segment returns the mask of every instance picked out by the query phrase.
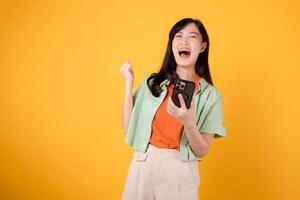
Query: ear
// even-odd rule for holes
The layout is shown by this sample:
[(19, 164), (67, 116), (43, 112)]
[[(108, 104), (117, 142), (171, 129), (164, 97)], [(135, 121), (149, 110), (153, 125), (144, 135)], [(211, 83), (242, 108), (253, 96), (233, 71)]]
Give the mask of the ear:
[(201, 54), (206, 48), (207, 44), (207, 43), (208, 42), (205, 42), (204, 41), (203, 46), (200, 51)]

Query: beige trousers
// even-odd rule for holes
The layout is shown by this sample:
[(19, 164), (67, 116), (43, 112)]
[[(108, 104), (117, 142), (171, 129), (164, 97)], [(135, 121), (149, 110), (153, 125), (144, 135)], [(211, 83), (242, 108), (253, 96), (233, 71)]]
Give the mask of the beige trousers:
[(175, 149), (168, 149), (155, 147), (154, 145), (149, 144), (146, 153), (136, 150), (133, 155), (133, 158), (130, 164), (124, 190), (122, 196), (122, 200), (198, 200), (198, 189), (200, 182), (200, 175), (198, 169), (198, 161), (195, 160), (191, 161), (183, 161), (179, 159), (179, 151)]

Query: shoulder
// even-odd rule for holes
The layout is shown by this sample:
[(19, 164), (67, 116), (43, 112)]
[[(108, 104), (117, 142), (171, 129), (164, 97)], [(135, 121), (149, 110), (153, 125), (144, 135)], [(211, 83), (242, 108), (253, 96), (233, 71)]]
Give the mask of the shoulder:
[(149, 77), (152, 75), (147, 75), (149, 74), (145, 75), (142, 79), (143, 80), (139, 83), (138, 90), (140, 91), (144, 91), (148, 86), (148, 82), (147, 84)]
[(144, 75), (144, 77), (142, 81), (141, 85), (149, 87), (148, 86), (149, 84), (150, 86), (153, 82), (155, 75), (153, 72), (152, 74), (148, 74)]
[(221, 98), (221, 96), (222, 96), (220, 91), (218, 90), (219, 89), (214, 86), (212, 86), (213, 88), (213, 92), (215, 97), (217, 98)]
[(141, 83), (142, 86), (147, 86), (147, 84), (148, 80), (151, 75), (148, 74), (144, 76)]
[(209, 94), (210, 98), (213, 102), (215, 102), (223, 97), (222, 96), (222, 95), (219, 89), (215, 86), (208, 83)]

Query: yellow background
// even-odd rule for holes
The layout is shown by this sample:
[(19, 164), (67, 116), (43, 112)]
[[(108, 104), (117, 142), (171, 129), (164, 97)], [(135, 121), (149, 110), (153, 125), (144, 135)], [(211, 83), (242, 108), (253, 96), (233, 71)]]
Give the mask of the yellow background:
[(132, 62), (135, 75), (134, 90), (139, 85), (144, 76), (156, 71), (160, 67), (165, 52), (169, 30), (175, 22), (185, 17), (200, 18), (206, 27), (211, 41), (209, 62), (214, 85), (220, 90), (223, 97), (224, 121), (228, 136), (213, 142), (208, 155), (199, 165), (201, 180), (199, 194), (200, 200), (293, 200), (300, 199), (299, 187), (300, 183), (300, 134), (299, 127), (300, 95), (299, 60), (300, 10), (299, 1), (294, 0), (238, 1), (123, 1), (69, 1), (65, 0), (55, 1), (15, 1), (0, 2), (0, 162), (0, 199), (7, 200), (13, 199), (28, 200), (42, 199), (69, 200), (120, 199), (128, 169), (134, 150), (124, 143), (125, 138), (121, 128), (121, 111), (125, 83), (119, 69), (127, 57)]

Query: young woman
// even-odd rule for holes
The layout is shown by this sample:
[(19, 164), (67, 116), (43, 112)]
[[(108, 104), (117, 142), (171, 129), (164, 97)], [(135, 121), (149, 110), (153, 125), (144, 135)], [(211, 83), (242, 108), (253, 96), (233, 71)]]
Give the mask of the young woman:
[[(166, 53), (161, 67), (158, 73), (146, 76), (132, 96), (132, 89), (134, 77), (131, 65), (127, 60), (120, 70), (126, 81), (126, 86), (122, 117), (123, 129), (126, 134), (126, 143), (136, 150), (130, 165), (124, 190), (122, 196), (122, 200), (198, 200), (198, 189), (200, 181), (200, 176), (198, 170), (198, 164), (208, 152), (213, 138), (217, 138), (227, 135), (223, 122), (223, 114), (221, 93), (213, 86), (208, 64), (209, 38), (203, 25), (198, 19), (184, 18), (176, 23), (170, 31)], [(181, 94), (177, 95), (181, 106), (177, 107), (171, 99), (174, 83), (178, 78), (193, 81), (196, 85), (190, 107), (188, 110)]]

